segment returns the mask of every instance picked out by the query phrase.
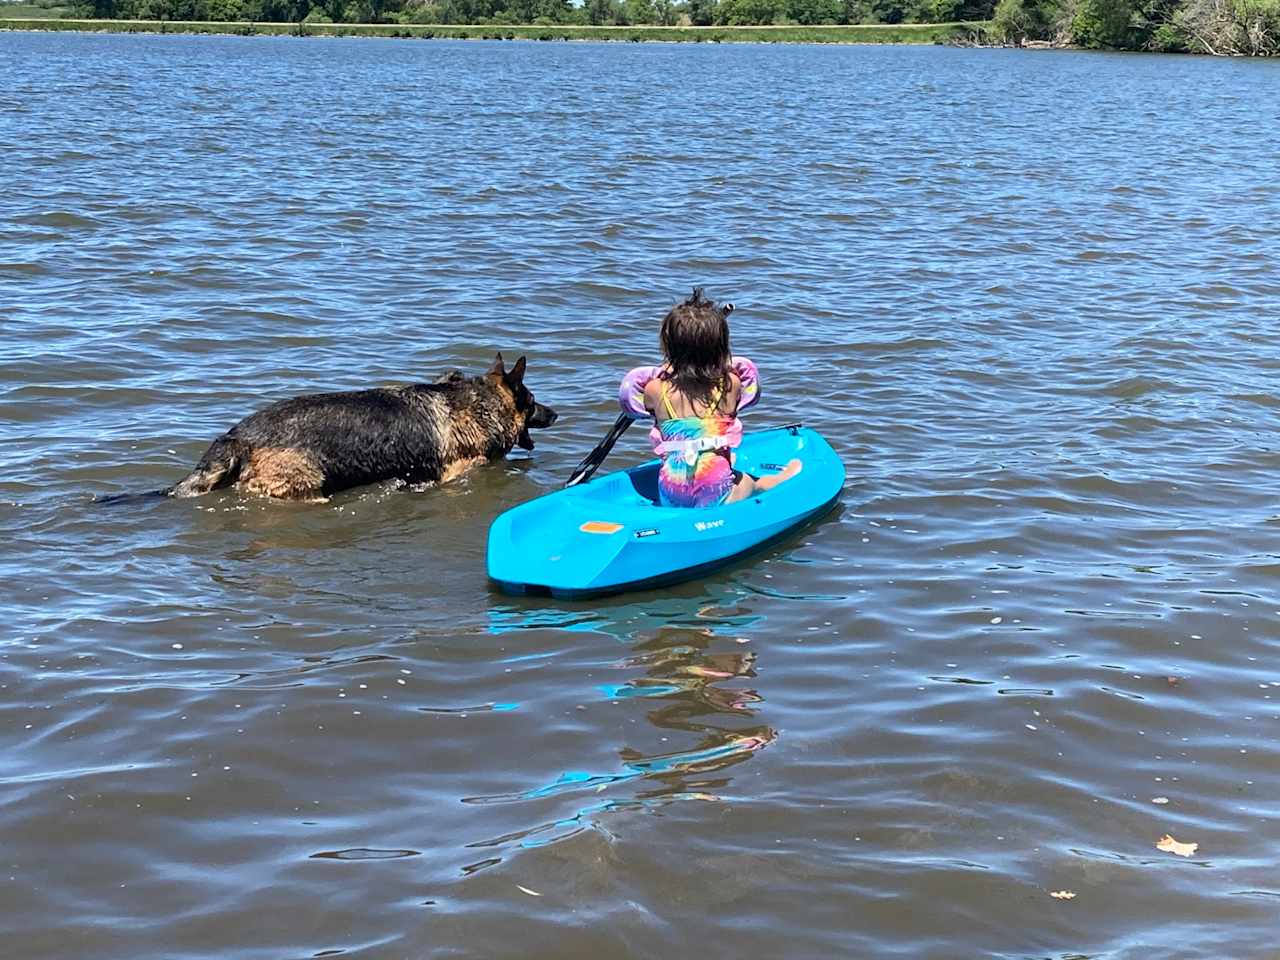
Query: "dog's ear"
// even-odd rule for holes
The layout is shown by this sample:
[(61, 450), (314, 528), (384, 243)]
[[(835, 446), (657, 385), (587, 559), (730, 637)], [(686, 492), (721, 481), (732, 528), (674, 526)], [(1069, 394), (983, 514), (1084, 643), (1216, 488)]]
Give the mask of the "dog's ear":
[(524, 375), (526, 368), (526, 356), (521, 356), (510, 371), (505, 375), (505, 379), (509, 384), (516, 385), (522, 384)]
[(505, 376), (506, 372), (502, 355), (499, 351), (496, 357), (495, 362), (488, 372), (490, 375)]

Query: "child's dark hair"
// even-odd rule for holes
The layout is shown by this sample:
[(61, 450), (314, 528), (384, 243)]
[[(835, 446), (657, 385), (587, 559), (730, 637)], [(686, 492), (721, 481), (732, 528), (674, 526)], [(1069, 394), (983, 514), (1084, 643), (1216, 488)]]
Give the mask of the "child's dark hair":
[(727, 392), (731, 357), (727, 318), (734, 308), (730, 303), (719, 305), (704, 296), (702, 288), (695, 288), (690, 297), (672, 308), (663, 319), (660, 329), (660, 344), (672, 371), (666, 375), (680, 392), (690, 399), (709, 404), (714, 391), (720, 389)]

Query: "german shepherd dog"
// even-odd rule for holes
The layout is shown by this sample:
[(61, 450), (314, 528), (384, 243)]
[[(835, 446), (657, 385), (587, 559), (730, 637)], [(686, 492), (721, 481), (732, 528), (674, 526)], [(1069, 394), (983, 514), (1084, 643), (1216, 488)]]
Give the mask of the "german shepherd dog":
[(453, 370), (433, 383), (303, 396), (277, 402), (243, 419), (212, 443), (190, 475), (163, 492), (176, 497), (193, 497), (235, 484), (251, 494), (294, 500), (321, 501), (346, 488), (394, 479), (409, 483), (444, 482), (455, 479), (479, 463), (501, 459), (516, 445), (528, 451), (535, 447), (528, 430), (552, 426), (558, 414), (538, 402), (523, 383), (527, 360), (523, 355), (508, 372), (500, 353), (489, 372), (471, 378)]

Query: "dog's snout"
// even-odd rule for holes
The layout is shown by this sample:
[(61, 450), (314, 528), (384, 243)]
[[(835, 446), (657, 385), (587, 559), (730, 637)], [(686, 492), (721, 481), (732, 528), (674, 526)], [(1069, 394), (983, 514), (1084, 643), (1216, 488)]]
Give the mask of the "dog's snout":
[(529, 427), (540, 428), (548, 427), (555, 423), (558, 418), (557, 412), (552, 409), (541, 404), (536, 404), (533, 415), (528, 421)]

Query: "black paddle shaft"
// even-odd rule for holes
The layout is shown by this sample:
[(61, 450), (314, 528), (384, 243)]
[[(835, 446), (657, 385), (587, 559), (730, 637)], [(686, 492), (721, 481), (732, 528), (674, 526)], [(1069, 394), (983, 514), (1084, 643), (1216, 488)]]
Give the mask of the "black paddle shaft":
[(634, 419), (629, 414), (624, 413), (620, 416), (606, 436), (600, 442), (581, 462), (566, 482), (564, 487), (570, 487), (586, 481), (590, 478), (605, 459), (622, 434), (629, 428)]

